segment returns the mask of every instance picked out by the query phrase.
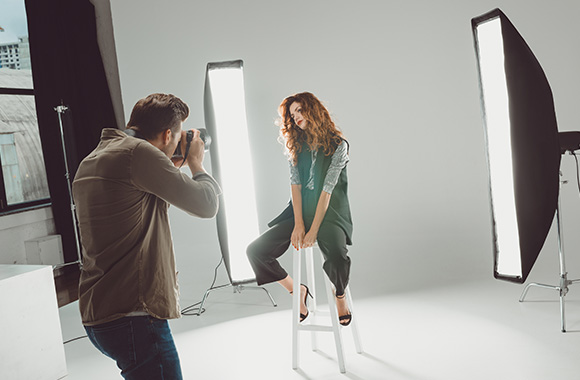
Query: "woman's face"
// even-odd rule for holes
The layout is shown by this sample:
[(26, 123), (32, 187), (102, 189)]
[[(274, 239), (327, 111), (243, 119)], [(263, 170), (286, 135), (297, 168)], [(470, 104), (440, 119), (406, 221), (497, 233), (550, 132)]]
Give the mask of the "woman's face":
[(297, 102), (293, 102), (290, 106), (289, 109), (291, 117), (296, 125), (303, 130), (307, 127), (308, 122), (303, 118), (301, 104)]

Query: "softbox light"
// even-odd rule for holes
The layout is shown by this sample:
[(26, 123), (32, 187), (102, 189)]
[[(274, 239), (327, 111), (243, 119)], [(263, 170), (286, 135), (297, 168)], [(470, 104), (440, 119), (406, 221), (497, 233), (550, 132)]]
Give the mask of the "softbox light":
[(204, 110), (206, 127), (212, 139), (211, 156), (212, 173), (222, 188), (219, 211), (216, 217), (217, 223), (219, 243), (226, 268), (231, 284), (238, 285), (255, 281), (255, 276), (246, 256), (246, 247), (259, 236), (259, 229), (256, 204), (253, 168), (251, 158), (246, 115), (243, 73), (243, 60), (208, 63), (206, 71), (204, 102)]
[(558, 203), (560, 151), (552, 91), (542, 68), (531, 50), (514, 26), (501, 10), (497, 9), (471, 20), (478, 68), (481, 102), (486, 141), (492, 223), (494, 263), (494, 278), (520, 283), (524, 283), (542, 248), (551, 226)]

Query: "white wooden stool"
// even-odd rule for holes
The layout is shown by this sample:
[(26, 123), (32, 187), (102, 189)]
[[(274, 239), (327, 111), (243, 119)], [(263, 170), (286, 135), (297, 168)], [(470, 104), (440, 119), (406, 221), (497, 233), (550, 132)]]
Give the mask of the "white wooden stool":
[[(333, 290), (333, 286), (325, 272), (324, 277), (328, 300), (329, 310), (319, 310), (317, 306), (317, 297), (315, 289), (314, 263), (313, 256), (313, 247), (293, 251), (293, 301), (292, 324), (292, 368), (297, 369), (299, 365), (299, 330), (311, 331), (312, 351), (317, 350), (316, 332), (321, 331), (332, 332), (334, 337), (340, 372), (344, 373), (346, 372), (341, 333), (341, 329), (345, 327), (340, 324)], [(303, 250), (305, 255), (306, 263), (307, 284), (313, 297), (310, 301), (308, 318), (302, 323), (299, 322), (300, 308), (301, 299), (300, 295), (301, 275), (301, 257)], [(345, 292), (349, 310), (353, 316), (351, 323), (348, 327), (352, 327), (353, 336), (357, 353), (363, 353), (362, 346), (358, 332), (357, 321), (351, 296), (349, 286), (347, 286)], [(330, 315), (331, 325), (318, 325), (311, 323), (317, 315)], [(325, 262), (321, 252), (322, 262)]]

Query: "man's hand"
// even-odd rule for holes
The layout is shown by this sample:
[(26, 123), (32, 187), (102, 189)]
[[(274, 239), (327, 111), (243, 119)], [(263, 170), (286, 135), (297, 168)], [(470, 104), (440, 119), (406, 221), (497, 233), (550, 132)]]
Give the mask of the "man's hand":
[[(200, 171), (205, 171), (203, 166), (204, 154), (204, 144), (200, 137), (200, 131), (192, 128), (193, 134), (193, 138), (190, 144), (190, 147), (186, 159), (188, 165), (192, 173), (193, 174)], [(181, 152), (185, 154), (187, 143), (187, 131), (182, 130), (181, 135)], [(175, 165), (179, 166), (181, 163)]]

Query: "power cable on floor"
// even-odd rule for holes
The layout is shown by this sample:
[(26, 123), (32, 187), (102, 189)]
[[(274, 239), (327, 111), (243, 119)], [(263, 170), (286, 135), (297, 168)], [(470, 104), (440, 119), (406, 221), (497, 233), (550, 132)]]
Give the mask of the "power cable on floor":
[(83, 335), (85, 336), (80, 336), (66, 341), (62, 343), (65, 344), (88, 337), (87, 335)]
[[(200, 311), (200, 307), (199, 305), (203, 302), (201, 301), (198, 302), (187, 307), (181, 310), (181, 315), (186, 316), (194, 316), (192, 315), (198, 316), (205, 312), (205, 310), (203, 307)], [(218, 269), (221, 265), (223, 262), (223, 256), (217, 266), (216, 266), (214, 270), (214, 277), (211, 286), (208, 288), (211, 289), (214, 287), (217, 277), (217, 273)]]
[[(202, 301), (196, 303), (185, 308), (181, 310), (181, 315), (187, 316), (198, 315), (199, 307)], [(223, 256), (220, 261), (214, 270), (214, 277), (210, 289), (214, 287), (217, 277), (217, 272), (219, 268), (223, 262)], [(81, 336), (63, 342), (63, 344), (68, 344), (68, 343), (88, 337), (89, 336), (85, 335)], [(206, 311), (203, 308), (199, 314), (200, 314)]]

